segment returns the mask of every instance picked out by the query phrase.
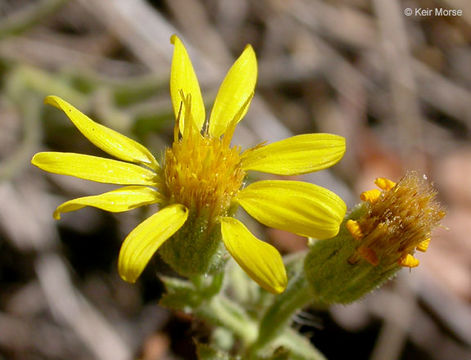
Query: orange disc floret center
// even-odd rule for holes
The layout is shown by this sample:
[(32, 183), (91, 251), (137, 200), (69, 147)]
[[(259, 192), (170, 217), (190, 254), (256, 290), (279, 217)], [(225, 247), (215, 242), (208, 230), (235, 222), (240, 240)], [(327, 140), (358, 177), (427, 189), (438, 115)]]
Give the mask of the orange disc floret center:
[(222, 139), (212, 137), (198, 133), (194, 133), (173, 142), (172, 147), (166, 149), (163, 171), (165, 193), (169, 202), (182, 204), (197, 212), (207, 212), (212, 217), (225, 216), (230, 208), (232, 199), (237, 193), (242, 185), (245, 173), (240, 166), (240, 148), (227, 146)]
[(362, 199), (366, 201), (367, 213), (356, 221), (351, 220), (346, 224), (349, 231), (359, 244), (356, 255), (350, 261), (355, 261), (359, 256), (376, 266), (380, 262), (385, 261), (391, 264), (396, 263), (403, 266), (414, 267), (418, 265), (419, 261), (412, 256), (416, 250), (423, 251), (427, 249), (432, 229), (437, 226), (440, 220), (444, 217), (445, 213), (436, 199), (436, 192), (426, 180), (419, 178), (415, 173), (409, 173), (396, 184), (389, 180), (379, 178), (376, 183), (383, 191), (370, 190), (362, 194)]

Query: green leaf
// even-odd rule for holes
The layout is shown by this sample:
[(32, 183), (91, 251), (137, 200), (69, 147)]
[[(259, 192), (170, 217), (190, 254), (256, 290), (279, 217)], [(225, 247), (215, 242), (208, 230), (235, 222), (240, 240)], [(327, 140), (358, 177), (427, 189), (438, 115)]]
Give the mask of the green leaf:
[(237, 358), (232, 357), (228, 354), (209, 345), (200, 343), (196, 341), (195, 342), (197, 349), (197, 355), (199, 360), (234, 360)]
[(190, 282), (185, 280), (169, 277), (162, 276), (161, 278), (166, 288), (167, 292), (162, 297), (160, 301), (161, 305), (175, 310), (179, 310), (187, 312), (191, 311), (199, 307), (203, 299), (202, 299), (194, 285)]

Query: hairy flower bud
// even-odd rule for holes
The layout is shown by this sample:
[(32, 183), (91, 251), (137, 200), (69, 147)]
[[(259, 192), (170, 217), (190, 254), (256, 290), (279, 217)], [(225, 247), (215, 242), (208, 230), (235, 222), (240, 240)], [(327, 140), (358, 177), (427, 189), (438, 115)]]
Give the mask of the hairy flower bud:
[(305, 260), (304, 272), (317, 300), (327, 303), (349, 303), (358, 299), (390, 278), (402, 267), (417, 267), (420, 261), (413, 256), (416, 250), (425, 252), (429, 244), (432, 229), (438, 225), (445, 213), (436, 199), (436, 192), (425, 178), (420, 178), (414, 173), (409, 173), (396, 184), (389, 179), (379, 178), (374, 182), (381, 190), (376, 189), (364, 192), (360, 197), (364, 201), (351, 212), (341, 226), (339, 234), (331, 239), (314, 242)]

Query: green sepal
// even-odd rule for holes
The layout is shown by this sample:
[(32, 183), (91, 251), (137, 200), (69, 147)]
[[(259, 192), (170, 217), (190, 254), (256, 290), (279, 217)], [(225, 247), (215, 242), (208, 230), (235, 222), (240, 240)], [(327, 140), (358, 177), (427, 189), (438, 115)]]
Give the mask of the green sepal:
[(312, 292), (313, 300), (327, 304), (332, 304), (336, 303), (347, 304), (357, 300), (378, 287), (387, 280), (394, 276), (401, 267), (389, 264), (385, 266), (381, 263), (375, 266), (364, 260), (351, 264), (349, 260), (355, 252), (358, 246), (358, 240), (353, 238), (344, 225), (348, 219), (356, 220), (365, 213), (365, 207), (363, 203), (352, 210), (341, 225), (339, 233), (336, 237), (330, 239), (314, 241), (304, 261), (304, 271), (306, 279), (310, 285)]
[(220, 225), (211, 223), (210, 217), (203, 214), (194, 215), (195, 211), (190, 210), (190, 214), (183, 227), (160, 247), (159, 253), (163, 260), (167, 263), (179, 274), (187, 277), (206, 274), (212, 274), (220, 271), (229, 257), (222, 242)]

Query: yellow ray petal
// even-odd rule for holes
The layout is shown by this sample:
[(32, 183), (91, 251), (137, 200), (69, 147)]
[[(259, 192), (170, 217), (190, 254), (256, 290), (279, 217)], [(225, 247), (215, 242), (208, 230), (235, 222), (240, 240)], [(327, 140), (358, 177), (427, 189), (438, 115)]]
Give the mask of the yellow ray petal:
[(45, 103), (53, 106), (63, 111), (83, 135), (96, 146), (111, 155), (122, 160), (146, 165), (156, 169), (160, 166), (152, 154), (144, 146), (133, 140), (115, 131), (95, 122), (71, 105), (62, 99), (56, 96), (49, 96), (45, 98)]
[(261, 287), (270, 292), (278, 294), (285, 290), (287, 283), (287, 277), (284, 265), (280, 254), (273, 246), (256, 238), (250, 232), (242, 223), (233, 218), (226, 217), (221, 219), (221, 229), (223, 241), (228, 251), (236, 261), (252, 279), (258, 283)]
[[(218, 137), (225, 133), (226, 129), (247, 100), (252, 94), (255, 88), (257, 77), (257, 62), (255, 54), (252, 47), (248, 45), (243, 52), (230, 69), (222, 83), (218, 91), (211, 113), (209, 123), (209, 131), (212, 136)], [(248, 110), (248, 104), (238, 120), (240, 121)]]
[(132, 283), (136, 281), (153, 255), (161, 245), (177, 231), (178, 231), (185, 222), (188, 216), (188, 210), (185, 206), (178, 204), (174, 204), (166, 207), (150, 217), (136, 227), (125, 239), (120, 251), (118, 262), (118, 271), (123, 280)]
[(248, 213), (260, 222), (271, 227), (288, 231), (301, 235), (321, 239), (333, 237), (338, 233), (339, 226), (346, 212), (346, 206), (342, 199), (332, 192), (324, 188), (309, 183), (294, 181), (269, 180), (255, 182), (244, 189), (237, 195), (237, 200)]
[(343, 156), (345, 152), (345, 140), (343, 137), (331, 134), (305, 134), (288, 138), (271, 144), (246, 151), (243, 155), (242, 160), (242, 166), (244, 170), (252, 170), (281, 175), (289, 175), (302, 174), (316, 171), (330, 167), (339, 161)]
[(181, 40), (175, 34), (171, 38), (171, 43), (175, 45), (171, 67), (170, 84), (170, 92), (175, 116), (177, 119), (180, 111), (180, 121), (179, 125), (181, 134), (183, 134), (185, 114), (186, 109), (181, 106), (183, 100), (181, 96), (181, 91), (186, 96), (191, 95), (191, 114), (196, 125), (201, 129), (205, 120), (205, 108), (198, 81), (188, 54)]
[(95, 196), (88, 196), (75, 199), (66, 202), (58, 206), (54, 212), (53, 216), (56, 220), (60, 220), (60, 214), (77, 210), (87, 206), (95, 207), (110, 212), (121, 212), (130, 210), (141, 206), (160, 202), (162, 199), (162, 195), (156, 190), (148, 187), (140, 186), (127, 186)]
[(72, 153), (50, 152), (41, 152), (34, 155), (33, 159), (31, 160), (32, 164), (43, 170), (53, 173), (64, 175), (69, 175), (88, 180), (105, 183), (128, 185), (145, 185), (156, 186), (158, 183), (158, 178), (156, 174), (150, 170), (137, 165), (115, 160), (92, 156)]

